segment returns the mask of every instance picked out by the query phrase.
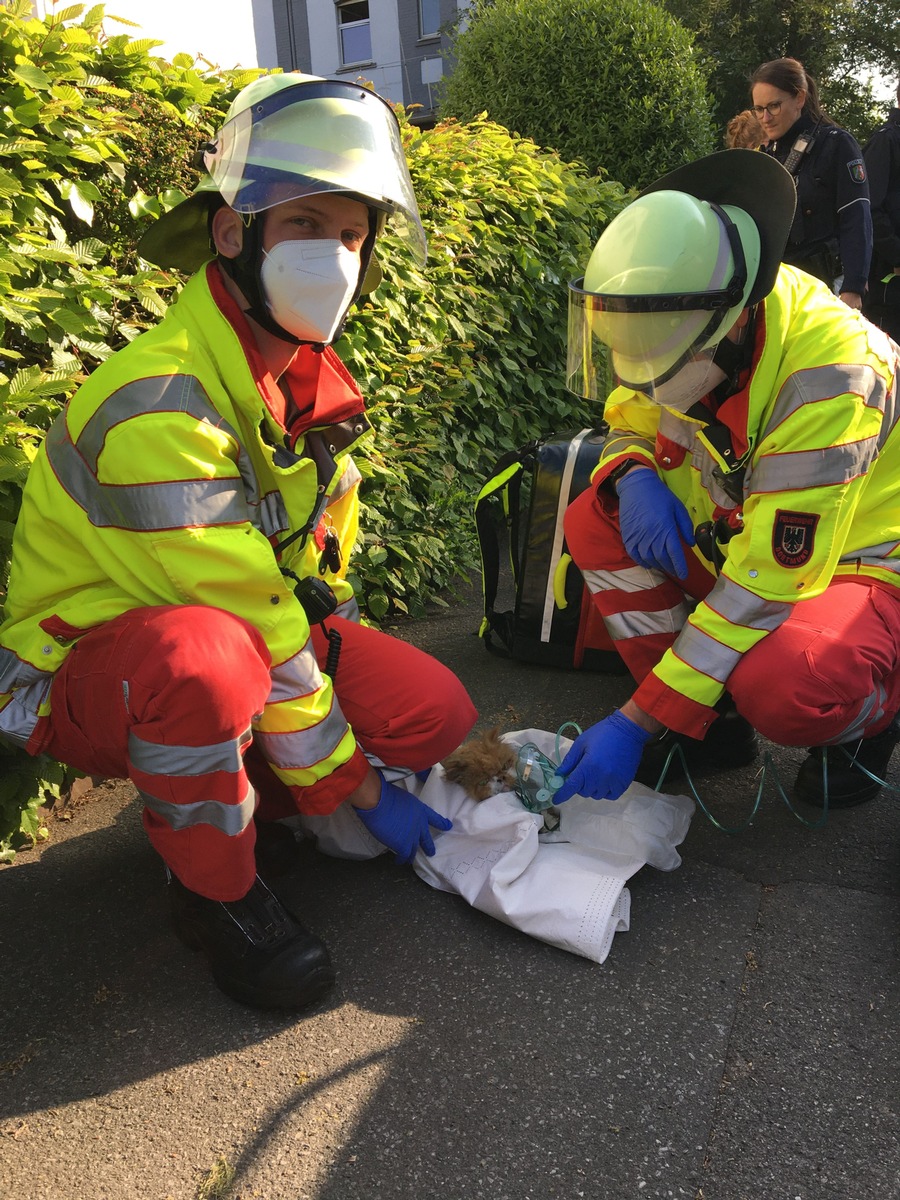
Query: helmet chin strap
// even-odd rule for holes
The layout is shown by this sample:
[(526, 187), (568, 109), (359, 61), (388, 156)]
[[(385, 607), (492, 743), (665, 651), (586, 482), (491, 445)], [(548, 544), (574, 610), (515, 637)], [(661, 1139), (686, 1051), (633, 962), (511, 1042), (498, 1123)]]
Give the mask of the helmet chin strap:
[[(324, 349), (323, 343), (304, 341), (286, 330), (273, 318), (265, 299), (261, 278), (263, 251), (264, 214), (242, 214), (243, 234), (241, 250), (233, 259), (218, 254), (218, 263), (237, 285), (248, 302), (245, 313), (270, 334), (295, 346), (310, 345), (320, 351)], [(369, 231), (362, 248), (360, 270), (356, 290), (331, 341), (336, 341), (341, 335), (349, 310), (359, 297), (375, 244), (377, 229), (377, 210), (368, 207)]]
[(737, 341), (733, 341), (727, 336), (720, 341), (715, 349), (713, 361), (726, 375), (726, 381), (719, 387), (728, 389), (726, 394), (731, 395), (737, 390), (741, 372), (751, 365), (755, 342), (755, 330), (756, 306), (750, 310), (748, 321), (740, 331), (740, 335)]

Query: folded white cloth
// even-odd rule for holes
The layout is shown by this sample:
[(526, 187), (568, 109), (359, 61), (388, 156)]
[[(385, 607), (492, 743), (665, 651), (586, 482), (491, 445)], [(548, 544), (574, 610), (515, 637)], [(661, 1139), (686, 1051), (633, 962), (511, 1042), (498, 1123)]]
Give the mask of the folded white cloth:
[[(675, 848), (685, 838), (695, 806), (690, 797), (662, 795), (635, 782), (618, 801), (598, 801), (577, 796), (560, 806), (560, 828), (545, 833), (543, 818), (526, 810), (517, 796), (509, 791), (475, 803), (459, 785), (449, 783), (437, 767), (419, 791), (420, 799), (453, 821), (453, 830), (435, 835), (436, 854), (430, 858), (420, 851), (413, 864), (418, 875), (435, 888), (460, 894), (474, 907), (541, 940), (601, 963), (608, 956), (615, 933), (630, 928), (630, 895), (624, 882), (646, 863), (664, 871), (676, 868), (682, 862)], [(506, 733), (503, 739), (518, 746), (531, 742), (552, 759), (557, 760), (556, 735), (538, 729)], [(565, 754), (572, 742), (559, 738), (559, 757)]]
[[(461, 895), (472, 906), (540, 940), (601, 963), (609, 953), (615, 933), (628, 930), (630, 922), (630, 894), (624, 882), (645, 864), (669, 871), (681, 865), (676, 846), (684, 841), (695, 806), (690, 797), (663, 795), (635, 782), (618, 801), (598, 801), (577, 796), (560, 806), (560, 829), (545, 833), (542, 815), (530, 813), (512, 791), (478, 802), (472, 800), (460, 786), (447, 781), (441, 767), (435, 767), (424, 784), (412, 776), (404, 782), (421, 800), (454, 822), (451, 831), (434, 833), (436, 852), (432, 858), (420, 851), (412, 864), (418, 875), (434, 888)], [(369, 859), (385, 849), (371, 836), (348, 805), (327, 817), (297, 817), (289, 822), (315, 838), (321, 851), (341, 857)], [(516, 746), (531, 742), (553, 761), (565, 754), (572, 742), (549, 732), (531, 729), (505, 734), (505, 740)]]

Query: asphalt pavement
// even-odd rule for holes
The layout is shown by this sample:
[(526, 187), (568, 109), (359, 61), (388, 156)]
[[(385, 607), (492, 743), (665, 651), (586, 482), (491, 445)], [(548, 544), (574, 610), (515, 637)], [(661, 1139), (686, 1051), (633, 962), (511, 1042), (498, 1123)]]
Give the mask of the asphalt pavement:
[[(141, 830), (139, 806), (127, 784), (103, 783), (63, 821), (53, 819), (51, 841), (0, 870), (0, 1200), (547, 1200), (689, 1197), (693, 1200), (891, 1200), (900, 1197), (900, 1072), (897, 1035), (900, 970), (900, 803), (894, 790), (857, 810), (831, 813), (822, 829), (800, 822), (776, 794), (770, 767), (759, 805), (757, 767), (702, 778), (699, 792), (719, 825), (745, 830), (729, 834), (698, 810), (682, 848), (683, 865), (669, 874), (646, 868), (631, 879), (631, 929), (618, 935), (603, 966), (550, 947), (485, 916), (384, 858), (365, 863), (332, 860), (304, 845), (301, 871), (279, 882), (281, 896), (328, 942), (340, 976), (334, 996), (306, 1016), (270, 1015), (241, 1007), (216, 990), (201, 960), (168, 931), (163, 871)], [(541, 668), (491, 657), (477, 638), (478, 596), (466, 594), (447, 611), (391, 630), (452, 666), (470, 689), (484, 727), (557, 729), (567, 719), (587, 725), (621, 703), (629, 691), (626, 678)], [(770, 763), (789, 782), (804, 752), (766, 745)], [(900, 788), (900, 753), (888, 781)]]

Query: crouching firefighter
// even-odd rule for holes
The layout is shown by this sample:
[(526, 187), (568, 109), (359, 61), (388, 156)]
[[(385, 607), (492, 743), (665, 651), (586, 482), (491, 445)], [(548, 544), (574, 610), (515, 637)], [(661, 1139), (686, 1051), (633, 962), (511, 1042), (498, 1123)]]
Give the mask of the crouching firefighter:
[[(351, 83), (286, 73), (257, 79), (236, 96), (217, 139), (204, 150), (205, 175), (195, 194), (158, 220), (139, 243), (140, 255), (161, 266), (195, 272), (160, 324), (114, 355), (90, 376), (52, 427), (28, 477), (14, 542), (8, 604), (0, 634), (0, 732), (13, 743), (95, 775), (129, 778), (141, 794), (145, 832), (167, 866), (175, 929), (183, 940), (207, 953), (217, 985), (237, 1000), (259, 1007), (301, 1008), (322, 996), (335, 979), (327, 948), (288, 913), (257, 874), (257, 851), (279, 817), (345, 812), (402, 863), (434, 850), (433, 832), (450, 826), (396, 781), (400, 775), (428, 769), (463, 741), (476, 716), (461, 683), (435, 659), (361, 624), (345, 568), (357, 534), (359, 473), (350, 453), (371, 431), (360, 392), (332, 348), (352, 304), (381, 278), (372, 250), (388, 218), (404, 233), (422, 263), (426, 246), (394, 112), (378, 95)], [(316, 612), (305, 593), (314, 578), (330, 586), (335, 599)], [(334, 634), (340, 637), (339, 669), (334, 662)], [(326, 613), (330, 642), (317, 620)]]
[[(817, 280), (780, 262), (796, 201), (791, 177), (772, 157), (736, 149), (701, 159), (658, 180), (612, 221), (597, 242), (583, 278), (570, 286), (569, 387), (582, 397), (605, 396), (610, 433), (591, 484), (566, 513), (566, 541), (637, 688), (624, 706), (582, 733), (561, 768), (567, 779), (557, 802), (576, 792), (614, 799), (636, 778), (653, 784), (675, 741), (690, 764), (742, 765), (758, 753), (756, 730), (779, 744), (811, 747), (793, 786), (801, 801), (847, 807), (871, 799), (880, 788), (862, 769), (882, 779), (898, 737), (900, 698), (900, 538), (897, 346)], [(847, 748), (824, 756), (822, 746)]]

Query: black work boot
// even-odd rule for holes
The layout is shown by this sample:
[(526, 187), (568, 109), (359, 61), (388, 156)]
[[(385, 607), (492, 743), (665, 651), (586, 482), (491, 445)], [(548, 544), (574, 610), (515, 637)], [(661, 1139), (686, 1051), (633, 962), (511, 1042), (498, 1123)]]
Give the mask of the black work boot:
[[(823, 747), (813, 747), (798, 772), (793, 789), (797, 798), (811, 805), (822, 808), (825, 802), (825, 782), (827, 778), (827, 799), (829, 808), (848, 808), (870, 801), (879, 793), (888, 768), (893, 751), (900, 738), (900, 725), (896, 716), (889, 726), (877, 735), (842, 745), (828, 747), (826, 772), (823, 780)], [(857, 767), (857, 763), (876, 776), (878, 781), (872, 779)]]
[[(635, 779), (646, 786), (656, 788), (669, 753), (676, 745), (680, 746), (691, 773), (714, 769), (730, 769), (748, 765), (757, 757), (759, 750), (757, 734), (749, 722), (738, 714), (730, 697), (727, 697), (716, 706), (721, 714), (710, 726), (705, 739), (699, 740), (667, 729), (646, 744)], [(676, 751), (667, 770), (663, 785), (684, 778), (685, 770), (681, 755)]]
[(326, 946), (320, 939), (306, 930), (292, 917), (260, 878), (242, 899), (225, 902), (214, 901), (190, 891), (170, 871), (169, 884), (172, 918), (176, 933), (189, 948), (202, 950), (209, 960), (216, 983), (231, 998), (256, 1008), (301, 1009), (320, 999), (333, 986), (335, 975)]

